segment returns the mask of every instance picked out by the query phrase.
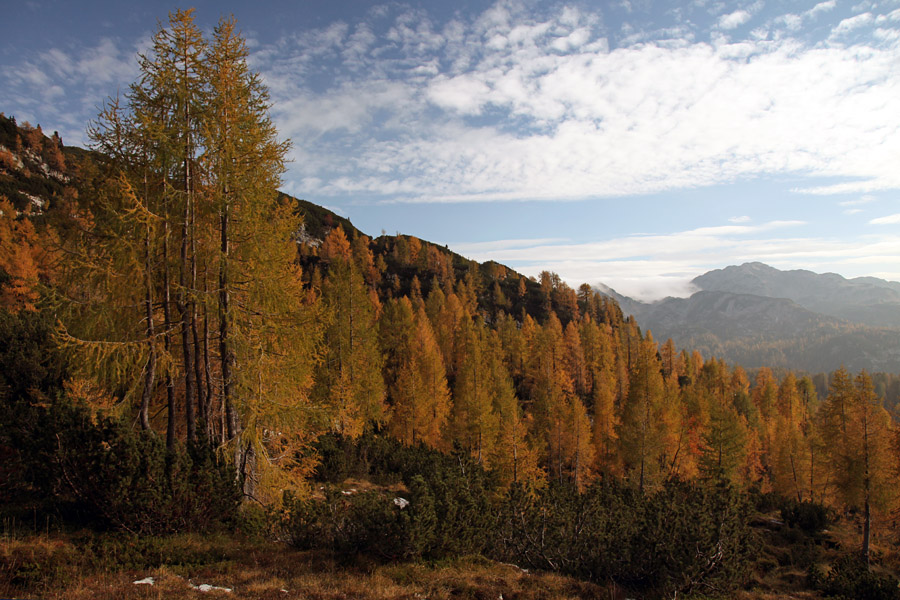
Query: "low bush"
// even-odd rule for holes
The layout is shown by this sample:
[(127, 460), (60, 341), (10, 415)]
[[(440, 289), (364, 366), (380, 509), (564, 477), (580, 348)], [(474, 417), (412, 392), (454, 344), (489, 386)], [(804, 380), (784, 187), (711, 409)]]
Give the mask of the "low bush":
[[(462, 454), (446, 455), (423, 446), (408, 447), (394, 440), (371, 434), (352, 440), (330, 434), (321, 437), (316, 447), (322, 461), (316, 475), (319, 482), (328, 483), (324, 499), (287, 500), (287, 539), (299, 549), (325, 548), (340, 554), (361, 554), (380, 559), (405, 558), (436, 558), (482, 553), (492, 527), (492, 511), (488, 498), (492, 490), (484, 470)], [(346, 493), (334, 484), (351, 475), (366, 478), (385, 484), (401, 483), (408, 490), (402, 497), (410, 504), (402, 508), (393, 503), (398, 494), (380, 491)]]
[(839, 598), (849, 600), (900, 600), (900, 590), (897, 579), (885, 574), (879, 574), (872, 572), (859, 554), (844, 554), (835, 561), (825, 579), (821, 589), (827, 597)]
[(152, 534), (205, 530), (232, 521), (242, 497), (233, 470), (218, 461), (210, 445), (202, 442), (168, 452), (163, 438), (150, 432), (135, 431), (120, 420), (108, 418), (93, 419), (88, 409), (59, 398), (46, 405), (28, 404), (14, 412), (15, 418), (5, 423), (4, 434), (11, 451), (4, 461), (4, 471), (13, 482), (0, 505), (0, 512), (16, 513), (26, 509), (40, 523), (52, 515), (54, 523), (127, 531), (137, 534)]
[(382, 491), (352, 493), (329, 484), (324, 500), (310, 499), (289, 502), (289, 539), (300, 549), (328, 549), (340, 556), (365, 555), (380, 559), (448, 558), (479, 553), (498, 560), (601, 582), (613, 582), (639, 592), (642, 597), (669, 597), (677, 593), (721, 593), (745, 582), (755, 545), (746, 517), (750, 507), (746, 496), (725, 485), (672, 482), (657, 491), (643, 494), (610, 479), (580, 492), (571, 484), (554, 484), (538, 492), (514, 484), (505, 494), (496, 489), (487, 473), (460, 454), (447, 456), (425, 448), (410, 448), (393, 441), (367, 435), (355, 441), (329, 436), (318, 445), (323, 460), (319, 476), (322, 481), (340, 481), (344, 474), (402, 480), (410, 505), (402, 509), (393, 504), (393, 494)]
[(780, 514), (782, 519), (787, 526), (798, 528), (810, 536), (820, 532), (826, 528), (832, 520), (831, 516), (827, 507), (820, 503), (808, 501), (801, 502), (791, 499), (786, 499), (781, 503)]
[(53, 338), (53, 319), (49, 313), (23, 311), (14, 314), (0, 308), (0, 516), (20, 521), (24, 516), (34, 523), (122, 530), (141, 535), (204, 530), (233, 521), (242, 496), (233, 469), (225, 467), (205, 440), (168, 451), (161, 435), (135, 430), (123, 420), (95, 415), (91, 409), (70, 400), (62, 389), (66, 374), (66, 361)]
[(53, 458), (59, 475), (70, 492), (73, 504), (91, 521), (104, 526), (140, 534), (159, 534), (183, 531), (205, 531), (232, 520), (241, 501), (241, 492), (236, 483), (234, 471), (217, 460), (209, 443), (200, 443), (168, 451), (161, 436), (147, 432), (135, 432), (116, 419), (101, 419), (96, 425), (82, 420), (82, 426), (60, 427), (58, 437), (60, 443)]
[(675, 593), (730, 590), (745, 581), (754, 544), (745, 517), (748, 501), (731, 488), (672, 482), (654, 493), (642, 494), (614, 483), (596, 484), (580, 494), (569, 486), (553, 486), (534, 499), (516, 489), (511, 491), (500, 522), (499, 557), (524, 566), (552, 570), (600, 582), (611, 580), (649, 596), (671, 597)]

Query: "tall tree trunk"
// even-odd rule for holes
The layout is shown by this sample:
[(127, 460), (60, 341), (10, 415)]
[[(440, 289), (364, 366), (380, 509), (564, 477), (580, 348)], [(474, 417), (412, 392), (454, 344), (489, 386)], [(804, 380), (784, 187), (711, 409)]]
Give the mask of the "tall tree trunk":
[(182, 350), (184, 363), (185, 385), (185, 414), (187, 426), (187, 435), (188, 441), (194, 441), (196, 437), (196, 418), (195, 414), (196, 392), (196, 376), (193, 347), (191, 338), (192, 324), (189, 293), (190, 281), (190, 265), (189, 248), (191, 243), (190, 236), (190, 221), (192, 198), (190, 187), (190, 161), (186, 155), (184, 164), (186, 193), (185, 206), (182, 220), (179, 287), (177, 305), (181, 321)]
[(181, 334), (185, 381), (185, 412), (188, 441), (194, 441), (196, 437), (196, 417), (195, 413), (196, 395), (196, 376), (193, 347), (191, 336), (192, 323), (188, 290), (189, 282), (188, 253), (189, 239), (187, 222), (189, 209), (186, 208), (185, 221), (182, 227), (181, 260), (181, 271), (176, 305), (179, 312), (181, 323)]
[[(164, 339), (164, 347), (167, 355), (171, 355), (171, 329), (172, 325), (171, 314), (171, 304), (170, 281), (168, 261), (168, 222), (165, 222), (163, 240), (163, 284), (164, 292), (163, 305), (165, 334)], [(176, 402), (173, 378), (169, 367), (166, 371), (166, 382), (168, 415), (166, 443), (167, 449), (171, 451), (175, 448), (175, 433)]]
[[(148, 224), (145, 231), (144, 247), (145, 255), (145, 310), (147, 322), (147, 333), (149, 354), (146, 369), (144, 385), (139, 412), (139, 419), (142, 430), (147, 431), (152, 430), (149, 418), (149, 407), (155, 385), (157, 356), (156, 355), (155, 330), (153, 311), (153, 286), (150, 225)], [(149, 195), (148, 176), (145, 168), (143, 177), (144, 189), (144, 201), (147, 202)]]
[(226, 185), (224, 193), (225, 198), (220, 220), (220, 247), (221, 259), (219, 278), (219, 340), (221, 360), (222, 380), (222, 391), (227, 439), (233, 443), (235, 448), (235, 462), (236, 468), (241, 469), (243, 462), (242, 458), (243, 451), (240, 438), (240, 424), (235, 404), (234, 391), (234, 377), (233, 370), (235, 357), (230, 338), (230, 287), (228, 267), (229, 251), (229, 209), (228, 190)]
[(151, 269), (152, 265), (150, 246), (150, 231), (148, 225), (145, 238), (145, 298), (149, 355), (147, 361), (144, 385), (142, 392), (139, 419), (142, 430), (147, 431), (151, 429), (149, 418), (149, 407), (155, 384), (156, 368), (156, 356), (155, 333), (153, 310), (153, 290)]
[(868, 400), (863, 396), (862, 401), (866, 403), (863, 414), (864, 439), (864, 524), (862, 546), (862, 556), (868, 568), (870, 557), (871, 521), (871, 508), (870, 504), (871, 486), (870, 457), (870, 447), (868, 421), (869, 411)]
[[(190, 250), (193, 245), (191, 226), (193, 208), (192, 147), (190, 101), (190, 94), (186, 89), (183, 101), (184, 152), (183, 161), (183, 188), (185, 199), (181, 236), (180, 271), (179, 289), (177, 305), (181, 319), (182, 348), (185, 378), (185, 413), (187, 428), (187, 438), (190, 443), (196, 440), (196, 416), (195, 412), (197, 379), (194, 362), (195, 358), (191, 337), (193, 328), (192, 307), (193, 301), (190, 297), (193, 290), (191, 278), (191, 266), (195, 260)], [(186, 44), (183, 51), (183, 80), (186, 87), (190, 77), (188, 48)]]
[[(203, 318), (203, 336), (202, 340), (203, 372), (204, 380), (197, 384), (205, 386), (205, 409), (207, 434), (211, 439), (215, 439), (213, 421), (213, 390), (211, 370), (209, 317), (207, 303), (204, 303), (202, 308)], [(203, 287), (204, 297), (208, 296), (208, 267), (204, 260), (204, 270)]]
[[(190, 302), (190, 320), (193, 350), (193, 355), (198, 415), (205, 430), (208, 423), (206, 389), (204, 385), (203, 368), (204, 364), (201, 360), (202, 352), (199, 337), (197, 322), (197, 307), (196, 298), (192, 298)], [(195, 208), (193, 200), (191, 204), (190, 241), (190, 271), (190, 290), (197, 290), (196, 238), (195, 229)]]

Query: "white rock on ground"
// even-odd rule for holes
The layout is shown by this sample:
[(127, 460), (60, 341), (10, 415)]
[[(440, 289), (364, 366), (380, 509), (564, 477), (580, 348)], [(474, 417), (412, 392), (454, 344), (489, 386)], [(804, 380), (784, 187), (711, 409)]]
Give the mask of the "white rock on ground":
[(227, 593), (231, 593), (232, 589), (224, 587), (215, 586), (208, 584), (204, 584), (196, 585), (191, 582), (189, 582), (192, 588), (199, 591), (204, 592), (219, 591), (223, 591)]

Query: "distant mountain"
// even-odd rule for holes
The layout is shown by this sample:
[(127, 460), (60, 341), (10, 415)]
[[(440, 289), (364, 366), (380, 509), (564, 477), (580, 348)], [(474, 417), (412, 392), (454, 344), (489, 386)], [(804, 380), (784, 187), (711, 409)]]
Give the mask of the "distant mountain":
[(612, 290), (600, 290), (618, 301), (624, 313), (633, 315), (645, 329), (651, 329), (658, 340), (672, 339), (678, 346), (698, 350), (706, 356), (716, 356), (749, 368), (768, 366), (805, 370), (810, 372), (829, 371), (844, 365), (850, 370), (900, 371), (900, 283), (873, 278), (846, 279), (837, 274), (818, 274), (804, 270), (782, 271), (758, 262), (712, 271), (693, 279), (692, 283), (700, 290), (688, 298), (668, 298), (652, 303), (645, 303), (619, 295)]
[(768, 297), (787, 298), (808, 309), (827, 315), (876, 327), (900, 328), (900, 283), (869, 277), (848, 279), (833, 273), (819, 274), (806, 270), (782, 271), (758, 262), (754, 262), (709, 272), (694, 279), (692, 283), (702, 290), (749, 294)]

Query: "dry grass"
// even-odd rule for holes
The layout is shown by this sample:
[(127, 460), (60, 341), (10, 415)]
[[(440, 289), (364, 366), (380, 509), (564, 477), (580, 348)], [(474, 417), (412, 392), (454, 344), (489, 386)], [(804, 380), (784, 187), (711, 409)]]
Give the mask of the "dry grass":
[[(0, 598), (10, 597), (61, 600), (121, 599), (126, 600), (218, 598), (272, 600), (293, 599), (316, 600), (497, 600), (582, 599), (624, 600), (629, 595), (614, 586), (601, 586), (550, 573), (529, 573), (515, 566), (492, 562), (480, 557), (467, 557), (434, 564), (408, 563), (382, 565), (358, 560), (349, 564), (319, 552), (299, 551), (279, 543), (246, 540), (237, 537), (184, 535), (154, 540), (129, 551), (129, 542), (83, 534), (79, 536), (37, 536), (21, 539), (7, 538), (0, 540)], [(806, 575), (791, 539), (773, 530), (761, 553), (751, 590), (737, 591), (727, 597), (739, 600), (815, 600), (822, 596), (806, 589)], [(842, 521), (827, 534), (828, 542), (817, 560), (824, 569), (838, 554), (858, 545), (858, 536), (853, 523)], [(895, 547), (884, 539), (875, 547), (882, 561), (893, 566), (898, 562)], [(234, 590), (203, 592), (193, 587), (206, 583)], [(149, 576), (156, 580), (153, 586), (132, 583)]]
[[(109, 566), (86, 566), (83, 552), (70, 539), (38, 537), (0, 542), (0, 597), (26, 597), (50, 600), (130, 600), (215, 598), (267, 600), (384, 600), (391, 599), (424, 600), (570, 599), (589, 598), (621, 600), (626, 596), (614, 588), (603, 587), (554, 574), (528, 573), (514, 566), (495, 563), (479, 557), (468, 557), (436, 565), (414, 564), (373, 565), (364, 563), (347, 566), (315, 552), (302, 552), (276, 544), (224, 538), (211, 541), (195, 537), (177, 536), (171, 542), (183, 554), (188, 548), (198, 554), (213, 552), (221, 558), (202, 565), (173, 565), (144, 569), (116, 569)], [(233, 590), (203, 592), (193, 587), (204, 583)], [(135, 580), (154, 578), (154, 585), (134, 585)]]

